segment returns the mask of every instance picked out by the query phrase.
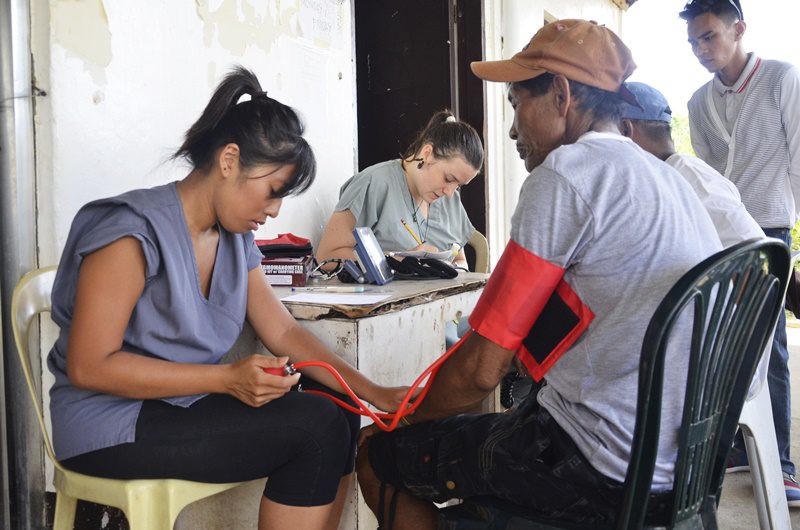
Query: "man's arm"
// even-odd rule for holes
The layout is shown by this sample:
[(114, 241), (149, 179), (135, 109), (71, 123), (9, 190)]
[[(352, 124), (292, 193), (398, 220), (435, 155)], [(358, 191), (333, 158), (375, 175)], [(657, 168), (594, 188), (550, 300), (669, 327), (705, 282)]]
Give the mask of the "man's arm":
[[(559, 256), (566, 262), (590, 236), (592, 229), (591, 211), (569, 183), (554, 172), (539, 167), (526, 181), (520, 195), (520, 201), (513, 219), (512, 238), (494, 270), (470, 318), (472, 333), (442, 366), (425, 399), (413, 417), (412, 422), (435, 419), (475, 410), (480, 402), (497, 386), (507, 371), (517, 351), (562, 280), (566, 267), (540, 256)], [(560, 205), (555, 213), (551, 206), (555, 204)]]
[(500, 382), (503, 376), (507, 373), (515, 354), (513, 350), (505, 349), (473, 331), (447, 361), (442, 365), (433, 382), (427, 396), (414, 415), (412, 421), (417, 422), (442, 418), (476, 410), (481, 403)]
[(795, 206), (794, 217), (796, 221), (800, 211), (800, 71), (797, 67), (793, 67), (787, 71), (782, 84), (780, 103), (782, 120), (787, 142), (790, 165), (789, 170), (789, 179)]
[(697, 157), (708, 163), (711, 148), (705, 136), (700, 133), (698, 124), (699, 120), (699, 110), (696, 106), (703, 105), (704, 98), (700, 97), (698, 102), (693, 98), (688, 103), (690, 138), (692, 147)]

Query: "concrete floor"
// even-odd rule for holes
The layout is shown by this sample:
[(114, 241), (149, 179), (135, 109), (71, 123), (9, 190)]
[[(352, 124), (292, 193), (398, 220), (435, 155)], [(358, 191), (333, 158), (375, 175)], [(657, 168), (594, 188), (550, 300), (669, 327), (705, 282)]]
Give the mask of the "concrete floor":
[[(723, 530), (751, 530), (758, 529), (758, 523), (750, 475), (749, 473), (741, 472), (727, 475), (723, 484), (723, 490), (718, 515), (719, 528)], [(792, 430), (791, 437), (792, 441), (791, 450), (792, 459), (800, 466), (800, 321), (790, 321), (787, 330), (790, 353), (790, 369), (792, 376)], [(793, 530), (800, 530), (800, 508), (790, 509)]]

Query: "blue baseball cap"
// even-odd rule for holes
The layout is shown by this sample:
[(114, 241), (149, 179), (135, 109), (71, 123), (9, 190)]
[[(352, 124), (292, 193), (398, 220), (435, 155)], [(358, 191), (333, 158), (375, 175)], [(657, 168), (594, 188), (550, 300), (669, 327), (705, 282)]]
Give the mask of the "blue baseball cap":
[(656, 89), (644, 83), (636, 82), (627, 82), (626, 86), (630, 92), (634, 95), (639, 103), (640, 107), (637, 107), (626, 102), (623, 102), (620, 109), (622, 119), (658, 121), (670, 123), (672, 118), (672, 112), (664, 95)]

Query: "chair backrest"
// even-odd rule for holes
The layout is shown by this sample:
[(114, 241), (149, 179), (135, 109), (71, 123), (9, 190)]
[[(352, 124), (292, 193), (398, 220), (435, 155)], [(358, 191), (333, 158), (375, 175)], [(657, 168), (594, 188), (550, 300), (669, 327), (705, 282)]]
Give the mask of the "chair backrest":
[(653, 315), (644, 338), (641, 355), (636, 423), (630, 462), (625, 482), (625, 496), (618, 515), (617, 528), (641, 528), (645, 519), (659, 440), (665, 358), (670, 335), (680, 315), (689, 307), (693, 308), (693, 323), (688, 374), (676, 465), (669, 527), (714, 513), (718, 499), (728, 455), (749, 384), (782, 308), (790, 264), (789, 249), (784, 243), (774, 239), (762, 238), (744, 242), (717, 253), (687, 272), (668, 293)]
[[(765, 346), (765, 350), (758, 364), (752, 381), (749, 389), (746, 401), (753, 400), (760, 390), (768, 384), (767, 380), (769, 363), (774, 335), (774, 328)], [(796, 264), (798, 260), (798, 254), (792, 253), (790, 269), (787, 274), (787, 292), (785, 293), (783, 305), (787, 307), (786, 302), (789, 295), (788, 291), (791, 290), (792, 280), (792, 275)]]
[(469, 239), (466, 244), (473, 248), (475, 254), (475, 263), (474, 272), (487, 273), (489, 266), (489, 251), (488, 242), (485, 236), (477, 230), (475, 230)]
[(55, 457), (44, 420), (40, 403), (40, 396), (37, 391), (31, 368), (31, 354), (38, 353), (38, 349), (31, 350), (29, 346), (29, 332), (32, 324), (37, 316), (43, 312), (49, 312), (51, 308), (51, 294), (56, 272), (56, 266), (30, 271), (18, 283), (13, 292), (11, 311), (12, 326), (16, 347), (32, 401), (36, 411), (39, 424), (45, 443), (47, 453), (56, 466), (59, 465)]

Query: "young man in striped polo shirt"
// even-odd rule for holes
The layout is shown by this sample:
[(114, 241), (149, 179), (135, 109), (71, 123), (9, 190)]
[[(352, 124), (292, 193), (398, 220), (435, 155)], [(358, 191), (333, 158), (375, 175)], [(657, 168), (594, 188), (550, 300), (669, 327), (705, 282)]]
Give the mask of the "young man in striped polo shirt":
[[(689, 42), (700, 63), (715, 77), (694, 93), (689, 103), (691, 139), (696, 155), (733, 182), (738, 188), (746, 208), (768, 236), (779, 238), (791, 245), (790, 231), (797, 220), (800, 203), (800, 72), (790, 64), (761, 58), (745, 51), (742, 39), (746, 28), (739, 0), (690, 0), (679, 15), (687, 21)], [(795, 465), (790, 459), (791, 394), (785, 319), (782, 314), (776, 330), (769, 366), (768, 379), (779, 452), (789, 506), (800, 507), (800, 488), (794, 477)], [(729, 463), (729, 471), (750, 469), (740, 435)]]

